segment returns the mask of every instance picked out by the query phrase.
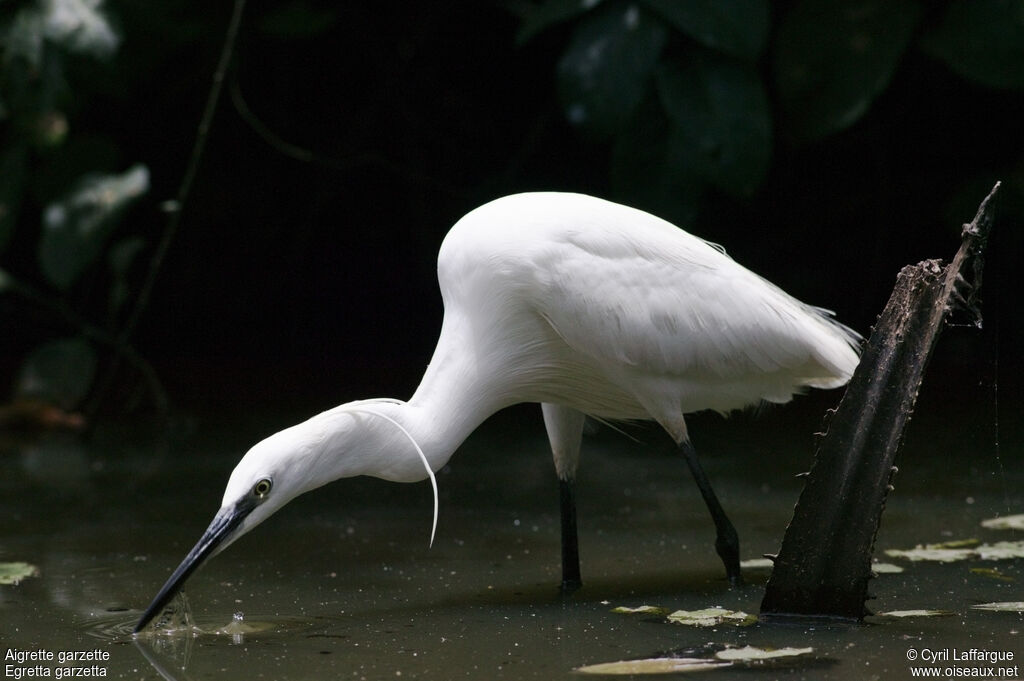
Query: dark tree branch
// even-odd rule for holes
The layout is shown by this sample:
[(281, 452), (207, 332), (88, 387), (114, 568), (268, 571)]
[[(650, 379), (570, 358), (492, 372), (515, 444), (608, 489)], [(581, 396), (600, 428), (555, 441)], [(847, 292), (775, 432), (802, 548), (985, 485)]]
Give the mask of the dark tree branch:
[(895, 472), (894, 462), (905, 425), (911, 415), (926, 366), (947, 315), (959, 304), (980, 321), (977, 304), (986, 241), (994, 219), (994, 200), (999, 188), (998, 182), (979, 208), (974, 220), (963, 228), (961, 245), (951, 264), (944, 268), (935, 259), (904, 268), (867, 344), (860, 363), (818, 447), (814, 463), (782, 543), (761, 607), (762, 617), (795, 615), (860, 620), (868, 613), (865, 606), (872, 553), (886, 498)]

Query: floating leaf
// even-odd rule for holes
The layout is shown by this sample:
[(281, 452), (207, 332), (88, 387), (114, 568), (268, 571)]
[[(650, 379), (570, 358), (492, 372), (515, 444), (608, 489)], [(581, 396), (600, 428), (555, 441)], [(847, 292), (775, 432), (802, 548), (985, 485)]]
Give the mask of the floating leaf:
[(693, 56), (684, 63), (672, 62), (658, 67), (656, 82), (661, 101), (672, 123), (672, 151), (689, 159), (695, 173), (732, 196), (751, 196), (760, 185), (768, 169), (772, 147), (772, 125), (768, 99), (760, 79), (753, 66), (741, 65), (709, 54)]
[[(978, 540), (971, 539), (920, 546), (910, 550), (889, 549), (884, 552), (889, 556), (903, 558), (913, 561), (925, 561), (952, 562), (970, 559), (993, 560), (1000, 560), (1018, 558), (1024, 558), (1024, 541), (1011, 542), (1007, 541), (990, 544), (977, 544)], [(974, 548), (956, 548), (962, 546), (971, 546)]]
[(5, 563), (0, 563), (0, 585), (18, 585), (24, 578), (38, 576), (38, 569), (33, 565), (26, 562), (7, 562)]
[(879, 613), (878, 616), (898, 618), (915, 617), (925, 617), (948, 616), (956, 614), (952, 611), (935, 609), (908, 609), (906, 610), (897, 610)]
[(928, 549), (959, 549), (976, 547), (982, 543), (978, 538), (967, 538), (969, 539), (954, 540), (926, 545)]
[(671, 622), (688, 626), (711, 627), (726, 623), (738, 626), (746, 626), (756, 623), (757, 619), (756, 615), (752, 615), (741, 611), (734, 611), (716, 607), (693, 611), (678, 610), (668, 615), (667, 619)]
[(905, 550), (889, 549), (885, 551), (886, 555), (898, 558), (902, 558), (913, 561), (955, 562), (978, 556), (975, 550), (969, 549), (946, 549), (920, 545), (914, 549)]
[(48, 342), (33, 351), (22, 366), (15, 392), (18, 398), (38, 398), (66, 409), (72, 409), (85, 397), (93, 381), (96, 365), (96, 356), (93, 347), (82, 338), (68, 338)]
[(731, 666), (729, 662), (714, 661), (697, 658), (680, 658), (663, 657), (603, 663), (579, 667), (575, 671), (588, 674), (627, 675), (664, 674), (687, 672), (706, 671)]
[(1024, 601), (1018, 601), (1014, 602), (994, 602), (982, 604), (972, 605), (972, 609), (988, 611), (1024, 612)]
[(922, 38), (921, 45), (925, 52), (943, 61), (950, 69), (964, 77), (994, 88), (1024, 88), (1024, 14), (1019, 3), (1012, 0), (955, 0), (945, 5), (944, 16), (936, 28)]
[(979, 558), (983, 560), (998, 560), (1018, 558), (1024, 558), (1024, 541), (1011, 542), (1007, 541), (1003, 541), (992, 544), (983, 544), (976, 549)]
[(649, 614), (662, 615), (668, 613), (668, 609), (656, 606), (646, 605), (642, 605), (637, 607), (618, 606), (618, 607), (612, 609), (612, 612), (622, 614)]
[(904, 568), (890, 563), (874, 562), (876, 563), (872, 563), (871, 568), (874, 573), (879, 575), (884, 574), (896, 574), (904, 572)]
[(1013, 582), (1017, 580), (1014, 577), (1006, 575), (993, 568), (973, 567), (969, 569), (971, 573), (997, 580), (1005, 582)]
[(742, 648), (727, 648), (716, 653), (715, 657), (721, 660), (730, 661), (754, 661), (803, 655), (813, 652), (813, 648), (795, 648), (789, 647), (777, 649), (761, 648), (748, 645)]
[(988, 529), (1009, 530), (1024, 530), (1024, 514), (1019, 514), (1015, 515), (1005, 516), (983, 520), (980, 525)]
[(781, 105), (786, 114), (782, 119), (792, 123), (794, 135), (806, 139), (817, 139), (850, 126), (866, 112), (872, 102), (887, 86), (912, 36), (921, 13), (920, 5), (913, 0), (848, 0), (841, 2), (821, 2), (817, 0), (802, 0), (793, 5), (783, 16), (774, 39), (774, 74)]
[(583, 18), (574, 32), (570, 43), (557, 68), (558, 92), (567, 118), (571, 124), (604, 138), (621, 129), (642, 100), (650, 77), (667, 40), (668, 31), (663, 22), (651, 16), (635, 3), (605, 5)]
[(673, 26), (705, 46), (746, 59), (756, 58), (763, 50), (767, 39), (769, 24), (769, 9), (767, 0), (687, 0), (683, 2), (676, 0), (644, 0), (644, 4), (663, 17)]
[(129, 202), (146, 192), (149, 187), (149, 171), (144, 165), (136, 165), (123, 174), (88, 177), (82, 180), (78, 188), (62, 200), (49, 204), (44, 213), (44, 229), (39, 248), (39, 258), (43, 272), (51, 284), (65, 290), (99, 255), (119, 213)]
[(774, 561), (768, 558), (758, 558), (756, 559), (750, 559), (742, 561), (740, 563), (741, 568), (748, 569), (766, 569), (771, 570), (774, 566)]

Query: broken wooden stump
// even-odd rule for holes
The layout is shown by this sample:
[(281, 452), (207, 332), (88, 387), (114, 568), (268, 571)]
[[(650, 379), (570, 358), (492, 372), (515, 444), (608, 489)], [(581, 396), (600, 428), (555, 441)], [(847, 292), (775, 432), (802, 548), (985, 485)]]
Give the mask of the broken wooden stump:
[(912, 413), (925, 368), (944, 321), (952, 307), (966, 308), (980, 321), (976, 300), (981, 282), (984, 248), (993, 220), (994, 199), (999, 189), (999, 182), (981, 204), (973, 221), (963, 227), (961, 245), (951, 264), (943, 268), (936, 259), (905, 267), (899, 274), (895, 288), (866, 345), (859, 364), (840, 403), (828, 422), (826, 435), (820, 440), (812, 467), (775, 561), (761, 606), (761, 618), (793, 616), (838, 618), (859, 621), (868, 613), (865, 607), (873, 546), (895, 469), (894, 464), (903, 430)]

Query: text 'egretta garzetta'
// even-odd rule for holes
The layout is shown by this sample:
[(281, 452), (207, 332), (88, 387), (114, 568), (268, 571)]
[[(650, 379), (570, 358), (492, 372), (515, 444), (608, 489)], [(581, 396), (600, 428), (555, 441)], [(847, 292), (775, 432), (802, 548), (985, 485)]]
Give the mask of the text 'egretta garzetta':
[(365, 474), (402, 483), (432, 478), (471, 432), (493, 413), (520, 402), (540, 402), (561, 489), (563, 589), (580, 586), (574, 494), (584, 415), (606, 420), (656, 420), (680, 446), (717, 527), (716, 547), (732, 583), (740, 582), (738, 537), (717, 499), (689, 441), (684, 414), (709, 409), (724, 413), (765, 401), (783, 404), (804, 387), (833, 388), (847, 383), (858, 361), (858, 334), (831, 319), (829, 312), (803, 304), (729, 258), (719, 249), (648, 213), (585, 195), (562, 193), (524, 193), (497, 199), (474, 210), (457, 222), (443, 241), (438, 257), (438, 278), (444, 303), (444, 319), (434, 355), (416, 392), (408, 402), (383, 398), (344, 404), (271, 436), (252, 447), (232, 472), (220, 508), (209, 528), (168, 580), (138, 622), (137, 632), (161, 611), (195, 569), (300, 494), (341, 478)]

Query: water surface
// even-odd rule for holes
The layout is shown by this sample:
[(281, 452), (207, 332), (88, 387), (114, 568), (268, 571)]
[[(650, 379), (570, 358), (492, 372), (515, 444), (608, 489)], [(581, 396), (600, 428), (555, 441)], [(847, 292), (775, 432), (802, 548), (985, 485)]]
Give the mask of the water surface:
[[(120, 428), (105, 432), (88, 448), (60, 438), (3, 441), (0, 462), (0, 561), (28, 561), (40, 572), (15, 586), (0, 586), (0, 651), (100, 651), (109, 655), (95, 669), (113, 678), (240, 679), (578, 679), (581, 665), (666, 654), (706, 656), (722, 646), (813, 647), (812, 655), (781, 664), (700, 673), (711, 678), (911, 679), (908, 651), (978, 648), (1024, 655), (1024, 621), (1018, 612), (981, 612), (971, 604), (1024, 599), (1022, 561), (903, 565), (907, 571), (874, 580), (872, 611), (941, 607), (955, 614), (936, 618), (870, 618), (866, 624), (804, 624), (698, 629), (670, 624), (661, 616), (614, 614), (615, 606), (655, 605), (672, 610), (716, 606), (757, 613), (767, 573), (747, 570), (747, 587), (730, 590), (712, 546), (713, 528), (684, 463), (663, 434), (652, 428), (629, 430), (639, 443), (605, 429), (586, 439), (579, 488), (583, 588), (569, 599), (559, 597), (557, 488), (538, 413), (519, 411), (484, 425), (438, 476), (441, 500), (437, 539), (428, 547), (432, 507), (429, 484), (401, 485), (363, 478), (336, 483), (298, 499), (192, 576), (185, 589), (196, 625), (208, 634), (132, 638), (130, 628), (159, 587), (204, 530), (217, 508), (228, 473), (252, 441), (287, 424), (281, 417), (237, 418), (206, 424), (165, 444)], [(977, 436), (937, 419), (917, 426), (909, 437), (878, 541), (878, 551), (952, 539), (1020, 540), (1020, 534), (982, 529), (981, 519), (1024, 510), (1024, 467), (1013, 443), (996, 444), (983, 426)], [(801, 486), (793, 476), (809, 466), (817, 417), (796, 411), (730, 420), (698, 419), (692, 429), (706, 469), (739, 531), (744, 559), (776, 552)], [(227, 629), (237, 612), (247, 627)], [(998, 575), (970, 570), (996, 567)], [(45, 662), (53, 675), (62, 665)]]

